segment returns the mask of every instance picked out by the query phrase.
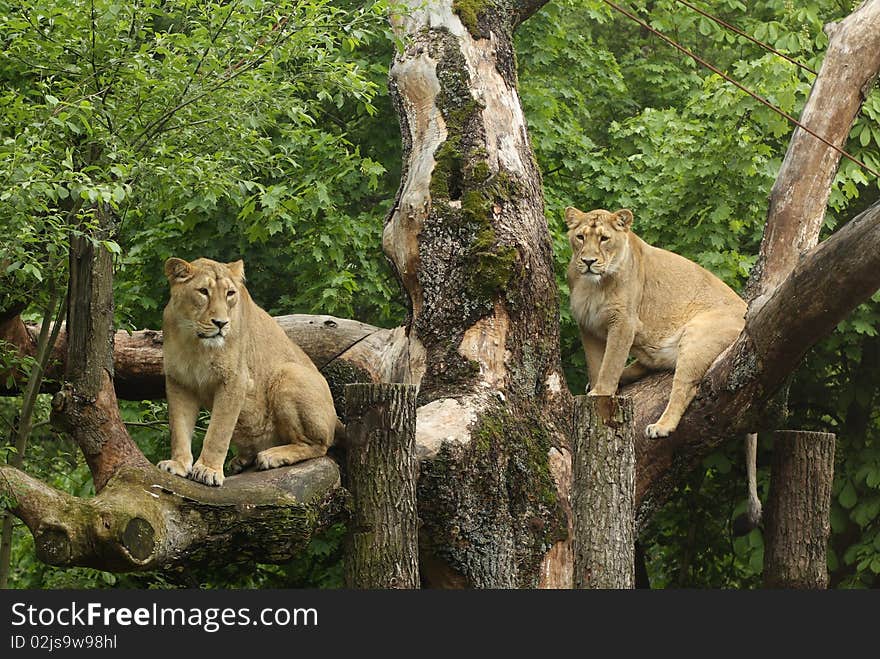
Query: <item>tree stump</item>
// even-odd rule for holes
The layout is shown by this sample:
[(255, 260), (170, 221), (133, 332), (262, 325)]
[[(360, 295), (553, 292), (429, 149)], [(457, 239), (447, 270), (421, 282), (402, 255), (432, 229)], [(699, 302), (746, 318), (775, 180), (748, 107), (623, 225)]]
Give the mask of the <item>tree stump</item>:
[(577, 396), (574, 407), (574, 424), (572, 508), (574, 515), (574, 588), (604, 588), (627, 589), (635, 586), (634, 550), (635, 539), (635, 464), (632, 399), (613, 396)]
[(770, 588), (825, 589), (828, 583), (827, 562), (827, 545), (830, 529), (830, 506), (835, 445), (835, 435), (830, 433), (799, 431), (779, 431), (775, 433), (770, 484), (765, 525), (764, 586)]
[(348, 588), (419, 588), (418, 555), (418, 517), (416, 503), (417, 462), (415, 448), (416, 403), (417, 386), (401, 384), (352, 384), (346, 386), (347, 488), (354, 498), (354, 511), (345, 551), (345, 577)]

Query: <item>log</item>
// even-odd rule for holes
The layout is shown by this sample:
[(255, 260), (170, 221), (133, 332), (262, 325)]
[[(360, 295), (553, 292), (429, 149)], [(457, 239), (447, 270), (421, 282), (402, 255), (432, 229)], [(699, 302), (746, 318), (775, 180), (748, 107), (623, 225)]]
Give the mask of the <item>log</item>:
[(635, 459), (633, 429), (633, 404), (631, 399), (612, 396), (576, 396), (574, 404), (574, 428), (572, 502), (574, 518), (573, 548), (574, 552), (574, 587), (593, 589), (630, 589), (635, 587)]
[(338, 466), (326, 457), (264, 472), (250, 472), (228, 477), (221, 488), (213, 488), (152, 468), (122, 467), (96, 496), (86, 500), (59, 491), (13, 467), (0, 466), (0, 493), (13, 499), (12, 513), (23, 520), (33, 534), (38, 558), (47, 564), (66, 567), (82, 566), (117, 572), (139, 571), (194, 565), (217, 566), (245, 562), (283, 563), (298, 555), (316, 533), (348, 517), (348, 494), (341, 488)]
[[(276, 320), (288, 336), (302, 348), (322, 371), (330, 383), (339, 409), (343, 409), (341, 394), (343, 385), (357, 381), (406, 381), (406, 374), (399, 365), (406, 361), (399, 357), (407, 351), (407, 343), (403, 328), (383, 329), (356, 321), (324, 315), (293, 314), (278, 316)], [(148, 329), (131, 332), (120, 330), (113, 335), (113, 356), (114, 384), (117, 397), (124, 400), (142, 400), (161, 399), (165, 397), (161, 331)], [(19, 317), (12, 317), (0, 322), (0, 338), (16, 346), (22, 355), (34, 356), (39, 325), (24, 324)], [(50, 361), (47, 379), (61, 380), (67, 351), (67, 328), (62, 328)], [(19, 388), (5, 390), (0, 382), (0, 395), (16, 395)], [(58, 389), (50, 384), (43, 390), (52, 393)]]
[(415, 447), (416, 404), (417, 386), (401, 384), (351, 384), (346, 387), (347, 449), (346, 469), (347, 487), (353, 497), (354, 507), (352, 526), (347, 538), (345, 557), (345, 578), (348, 588), (419, 588), (418, 551), (418, 518), (416, 500), (417, 461)]
[(827, 560), (827, 544), (830, 531), (830, 508), (835, 447), (835, 435), (831, 433), (800, 431), (777, 431), (775, 435), (765, 527), (764, 586), (770, 588), (825, 589), (828, 583)]

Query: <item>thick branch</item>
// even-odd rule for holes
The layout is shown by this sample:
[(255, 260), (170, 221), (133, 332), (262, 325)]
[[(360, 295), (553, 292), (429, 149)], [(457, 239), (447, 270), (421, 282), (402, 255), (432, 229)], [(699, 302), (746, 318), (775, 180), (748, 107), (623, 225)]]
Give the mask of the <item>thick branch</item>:
[(24, 521), (34, 536), (38, 558), (49, 564), (59, 566), (86, 566), (112, 571), (136, 571), (196, 564), (222, 565), (232, 561), (284, 562), (297, 555), (316, 532), (347, 517), (347, 495), (340, 486), (338, 467), (327, 457), (283, 468), (228, 477), (222, 488), (211, 488), (153, 469), (122, 468), (96, 497), (84, 500), (59, 491), (11, 467), (0, 467), (0, 494), (10, 496), (15, 502), (11, 512)]
[[(800, 257), (816, 245), (822, 225), (833, 179), (837, 169), (841, 154), (798, 127), (794, 132), (786, 155), (770, 196), (768, 216), (758, 261), (749, 284), (749, 295), (759, 306), (793, 269)], [(870, 0), (839, 23), (826, 26), (830, 41), (823, 63), (800, 118), (800, 122), (838, 147), (844, 147), (851, 128), (880, 68), (880, 0)]]
[(760, 429), (763, 406), (795, 369), (807, 350), (828, 333), (858, 305), (868, 299), (880, 286), (880, 205), (879, 201), (817, 247), (803, 259), (758, 312), (749, 318), (741, 336), (712, 366), (703, 381), (698, 398), (693, 401), (675, 433), (665, 441), (644, 439), (644, 427), (659, 417), (666, 402), (671, 379), (669, 374), (649, 378), (624, 389), (623, 394), (636, 397), (637, 471), (637, 499), (640, 503), (640, 520), (644, 520), (669, 492), (678, 478), (697, 463), (705, 454), (731, 436)]
[[(382, 329), (361, 322), (320, 315), (298, 315), (275, 317), (289, 337), (301, 347), (332, 382), (334, 373), (347, 370), (352, 375), (341, 384), (355, 381), (390, 382), (403, 381), (406, 376), (399, 365), (407, 363), (400, 358), (408, 348), (403, 328)], [(146, 329), (134, 332), (116, 331), (114, 338), (114, 383), (117, 397), (127, 400), (164, 399), (164, 378), (162, 362), (162, 331)], [(0, 338), (16, 346), (22, 355), (33, 356), (39, 326), (25, 324), (16, 316), (0, 326)], [(62, 330), (55, 348), (47, 377), (56, 380), (61, 377), (67, 346), (66, 332)], [(57, 380), (52, 388), (47, 386), (46, 391), (57, 391)], [(1, 393), (14, 394), (18, 390), (6, 390)]]

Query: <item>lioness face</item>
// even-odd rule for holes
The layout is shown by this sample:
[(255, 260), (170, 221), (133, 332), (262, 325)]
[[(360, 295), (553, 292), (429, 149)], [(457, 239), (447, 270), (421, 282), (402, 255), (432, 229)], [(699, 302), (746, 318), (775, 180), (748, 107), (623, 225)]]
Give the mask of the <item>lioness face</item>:
[(573, 207), (568, 207), (565, 211), (565, 217), (569, 230), (568, 235), (572, 251), (572, 262), (579, 273), (584, 276), (598, 281), (603, 275), (614, 272), (621, 256), (625, 254), (628, 247), (627, 233), (631, 225), (633, 217), (632, 212), (625, 208), (614, 213), (601, 209), (593, 210), (585, 213)]
[(179, 258), (169, 258), (165, 265), (165, 272), (171, 286), (171, 304), (184, 321), (183, 326), (191, 330), (195, 338), (205, 347), (221, 348), (229, 336), (237, 330), (239, 289), (244, 283), (243, 261), (225, 264), (202, 258), (189, 263)]

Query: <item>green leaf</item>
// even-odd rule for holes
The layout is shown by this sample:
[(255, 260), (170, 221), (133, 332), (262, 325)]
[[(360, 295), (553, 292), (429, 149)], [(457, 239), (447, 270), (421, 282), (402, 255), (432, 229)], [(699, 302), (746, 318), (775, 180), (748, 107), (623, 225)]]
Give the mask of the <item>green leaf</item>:
[(849, 480), (845, 485), (838, 496), (838, 500), (841, 506), (846, 509), (852, 509), (856, 504), (858, 499), (856, 491), (853, 485)]

